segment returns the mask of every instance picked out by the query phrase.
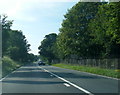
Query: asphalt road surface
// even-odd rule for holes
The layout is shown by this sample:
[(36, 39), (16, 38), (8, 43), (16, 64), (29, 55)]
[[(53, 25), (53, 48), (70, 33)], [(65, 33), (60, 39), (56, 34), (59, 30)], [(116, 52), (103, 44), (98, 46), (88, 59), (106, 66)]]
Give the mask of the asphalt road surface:
[(36, 63), (34, 63), (29, 65), (23, 66), (18, 69), (2, 80), (2, 93), (64, 93), (68, 94), (72, 93), (72, 95), (77, 94), (81, 95), (82, 94), (91, 95), (95, 95), (99, 94), (104, 95), (119, 95), (118, 92), (119, 92), (118, 87), (118, 80), (109, 78), (102, 77), (94, 75), (88, 73), (80, 72), (78, 71), (65, 69), (52, 66), (40, 66)]

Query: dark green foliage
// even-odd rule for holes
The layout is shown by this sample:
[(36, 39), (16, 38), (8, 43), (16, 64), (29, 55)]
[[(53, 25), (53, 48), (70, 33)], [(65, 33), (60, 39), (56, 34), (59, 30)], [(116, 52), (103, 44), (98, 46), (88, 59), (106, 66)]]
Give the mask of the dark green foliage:
[(73, 54), (75, 54), (82, 57), (86, 58), (91, 56), (91, 51), (93, 48), (93, 46), (91, 44), (91, 36), (88, 34), (90, 34), (90, 30), (88, 29), (88, 25), (90, 21), (90, 20), (94, 18), (97, 12), (99, 5), (103, 4), (101, 3), (95, 3), (97, 2), (89, 3), (82, 3), (81, 2), (77, 3), (74, 7), (73, 5), (72, 9), (68, 10), (68, 13), (64, 16), (65, 18), (65, 20), (63, 20), (62, 27), (60, 29), (60, 34), (59, 34), (57, 43), (59, 51), (61, 52), (59, 53), (64, 53), (61, 55), (65, 55), (63, 57)]
[(29, 50), (30, 44), (28, 44), (28, 43), (25, 36), (23, 35), (22, 31), (14, 30), (11, 29), (11, 28), (13, 21), (7, 20), (7, 16), (5, 15), (3, 15), (2, 18), (1, 22), (2, 20), (2, 55), (4, 56), (8, 56), (12, 59), (16, 61), (23, 62), (24, 62), (28, 61), (28, 57), (29, 53), (28, 52), (30, 49)]
[(37, 61), (39, 58), (38, 56), (31, 53), (30, 53), (27, 58), (28, 58), (28, 61), (31, 62)]
[(52, 41), (49, 39), (49, 35), (47, 35), (45, 39), (42, 42), (40, 48), (39, 46), (40, 51), (40, 54), (44, 56), (44, 58), (50, 59), (51, 61), (55, 57), (62, 59), (67, 58), (65, 57), (69, 58), (72, 55), (78, 56), (80, 58), (120, 58), (120, 2), (115, 3), (99, 2), (78, 2), (77, 4), (70, 9), (68, 11), (64, 16), (65, 17), (62, 23), (62, 27), (59, 29), (60, 33), (58, 35), (56, 39), (56, 41)]
[(42, 57), (43, 59), (49, 61), (47, 62), (51, 63), (52, 59), (56, 59), (55, 53), (56, 47), (55, 49), (55, 45), (57, 34), (53, 33), (52, 34), (46, 35), (44, 40), (42, 41), (40, 46), (37, 48), (40, 50), (39, 53)]
[(72, 55), (76, 55), (83, 58), (112, 58), (116, 58), (120, 57), (120, 51), (119, 53), (120, 45), (120, 5), (119, 1), (118, 3), (105, 3), (93, 2), (88, 3), (84, 2), (79, 2), (69, 10), (68, 9), (68, 13), (64, 16), (65, 18), (63, 21), (61, 29), (60, 27), (60, 32), (57, 39), (57, 44), (59, 55), (61, 55), (61, 59), (62, 58)]
[(89, 29), (91, 30), (91, 34), (90, 34), (92, 37), (92, 42), (99, 45), (100, 47), (101, 45), (101, 49), (99, 49), (99, 54), (101, 54), (101, 57), (118, 57), (116, 58), (120, 57), (120, 51), (119, 53), (120, 45), (120, 26), (119, 28), (120, 24), (119, 20), (120, 18), (120, 3), (111, 3), (109, 4), (105, 4), (100, 6), (95, 18), (96, 19), (92, 19), (90, 24), (89, 25)]
[(17, 31), (13, 30), (15, 31), (11, 30), (13, 31), (9, 31), (10, 37), (9, 36), (9, 41), (8, 42), (9, 46), (7, 50), (7, 55), (8, 55), (13, 59), (18, 61), (22, 61), (23, 62), (29, 60), (27, 59), (29, 48), (30, 45), (28, 44), (26, 39), (22, 32), (23, 31), (19, 31), (15, 30)]
[(7, 42), (9, 37), (9, 32), (7, 31), (10, 31), (10, 27), (11, 27), (13, 21), (7, 20), (6, 21), (7, 17), (8, 16), (4, 15), (2, 17), (1, 23), (2, 21), (2, 54), (4, 55), (6, 50), (8, 46)]

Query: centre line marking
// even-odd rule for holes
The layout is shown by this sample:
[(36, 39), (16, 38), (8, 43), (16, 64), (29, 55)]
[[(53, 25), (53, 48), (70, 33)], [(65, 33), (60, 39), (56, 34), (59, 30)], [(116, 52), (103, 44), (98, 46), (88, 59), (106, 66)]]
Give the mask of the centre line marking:
[(70, 87), (70, 85), (66, 83), (63, 84), (67, 87)]
[(39, 66), (38, 67), (49, 73), (62, 80), (67, 83), (80, 90), (88, 94), (89, 95), (95, 95), (85, 89), (82, 88), (71, 82), (55, 74)]

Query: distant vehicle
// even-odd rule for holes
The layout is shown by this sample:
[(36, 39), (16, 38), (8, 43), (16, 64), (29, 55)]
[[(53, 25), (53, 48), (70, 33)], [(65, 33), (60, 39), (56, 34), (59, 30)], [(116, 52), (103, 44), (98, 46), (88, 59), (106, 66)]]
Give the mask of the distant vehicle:
[(39, 61), (38, 64), (41, 65), (45, 65), (45, 62), (41, 61)]

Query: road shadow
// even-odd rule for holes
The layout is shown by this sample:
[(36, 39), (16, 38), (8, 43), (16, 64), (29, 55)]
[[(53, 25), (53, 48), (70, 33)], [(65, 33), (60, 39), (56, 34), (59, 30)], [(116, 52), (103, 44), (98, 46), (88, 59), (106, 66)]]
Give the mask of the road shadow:
[(43, 70), (40, 68), (34, 68), (36, 67), (32, 68), (31, 69), (31, 65), (30, 67), (26, 67), (18, 69), (17, 71), (22, 71), (35, 70)]
[[(27, 72), (25, 71), (20, 72), (16, 72), (10, 75), (9, 78), (55, 78), (55, 76), (51, 76), (51, 74), (47, 72), (38, 70), (31, 70), (33, 71), (28, 70)], [(86, 79), (107, 79), (105, 78), (104, 78), (96, 76), (90, 75), (79, 74), (64, 72), (52, 72), (55, 74), (61, 77), (66, 78), (73, 78)]]
[(62, 77), (67, 78), (74, 78), (87, 79), (102, 79), (100, 78), (104, 79), (106, 79), (101, 77), (90, 75), (88, 75), (84, 74), (86, 75), (82, 74), (78, 74), (70, 73), (58, 72), (54, 72), (54, 74), (56, 74)]
[[(47, 72), (44, 71), (44, 70), (33, 65), (34, 66), (26, 66), (17, 70), (17, 71), (13, 73), (8, 77), (11, 78), (55, 78), (55, 76), (51, 76), (51, 74)], [(87, 79), (106, 79), (106, 78), (93, 75), (83, 73), (79, 72), (81, 73), (76, 73), (71, 71), (71, 72), (66, 71), (57, 69), (56, 68), (56, 71), (54, 67), (53, 70), (55, 72), (51, 72), (61, 77), (66, 78), (72, 78)]]
[(37, 81), (23, 80), (6, 80), (1, 83), (8, 83), (21, 84), (30, 84), (43, 85), (49, 85), (58, 84), (62, 84), (66, 82), (51, 81)]
[(35, 71), (30, 71), (26, 72), (26, 71), (19, 72), (15, 72), (8, 77), (10, 78), (54, 78), (52, 77), (51, 77), (49, 73), (41, 71), (37, 71), (33, 70)]

